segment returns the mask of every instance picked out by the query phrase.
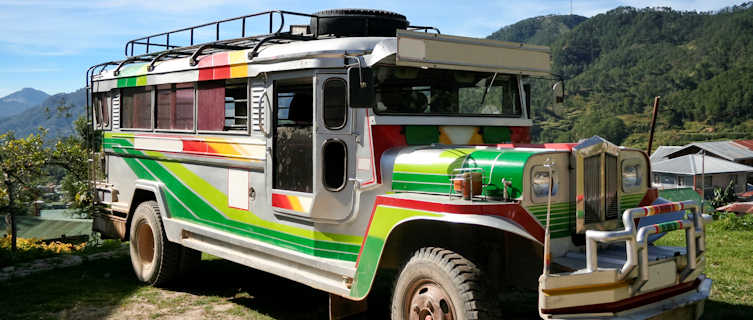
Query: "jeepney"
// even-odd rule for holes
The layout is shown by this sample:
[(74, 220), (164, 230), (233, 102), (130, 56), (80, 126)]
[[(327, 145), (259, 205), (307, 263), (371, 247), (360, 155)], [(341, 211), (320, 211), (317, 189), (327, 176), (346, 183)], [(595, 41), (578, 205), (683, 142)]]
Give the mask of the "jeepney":
[[(95, 65), (87, 71), (88, 115), (98, 135), (96, 153), (92, 154), (92, 190), (105, 212), (94, 217), (94, 231), (129, 241), (132, 266), (140, 281), (159, 286), (176, 279), (200, 261), (201, 251), (329, 292), (332, 319), (363, 309), (378, 275), (395, 273), (391, 304), (392, 319), (487, 319), (504, 317), (506, 306), (496, 299), (509, 288), (526, 288), (538, 293), (538, 311), (541, 318), (699, 318), (712, 283), (704, 274), (705, 258), (704, 225), (711, 221), (694, 202), (665, 202), (651, 186), (648, 155), (595, 137), (575, 143), (531, 144), (531, 78), (552, 77), (549, 47), (446, 35), (434, 27), (411, 26), (404, 16), (386, 11), (349, 9), (305, 14), (286, 11), (269, 11), (148, 36), (127, 42), (125, 59)], [(676, 230), (686, 233), (686, 247), (662, 247), (651, 244), (659, 235)], [(269, 20), (269, 29), (252, 36), (247, 34), (247, 23)], [(195, 36), (208, 28), (217, 35), (211, 42), (195, 41)], [(243, 26), (237, 34), (226, 36), (229, 23)], [(288, 24), (294, 17), (307, 19), (308, 24)], [(562, 84), (556, 84), (554, 96), (562, 98)]]

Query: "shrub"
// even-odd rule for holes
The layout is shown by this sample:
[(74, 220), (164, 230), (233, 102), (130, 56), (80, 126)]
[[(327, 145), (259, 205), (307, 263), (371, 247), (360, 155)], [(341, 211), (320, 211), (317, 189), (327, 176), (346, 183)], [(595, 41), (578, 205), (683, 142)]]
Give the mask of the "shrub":
[(70, 254), (84, 251), (87, 247), (87, 243), (74, 244), (55, 241), (54, 242), (46, 243), (38, 239), (17, 238), (17, 251), (11, 252), (11, 239), (8, 235), (0, 239), (0, 267), (2, 267), (16, 263), (49, 257), (62, 254)]
[(733, 213), (723, 213), (719, 212), (718, 215), (718, 220), (714, 222), (715, 226), (723, 230), (732, 231), (753, 231), (753, 215), (747, 214), (741, 215), (739, 216)]

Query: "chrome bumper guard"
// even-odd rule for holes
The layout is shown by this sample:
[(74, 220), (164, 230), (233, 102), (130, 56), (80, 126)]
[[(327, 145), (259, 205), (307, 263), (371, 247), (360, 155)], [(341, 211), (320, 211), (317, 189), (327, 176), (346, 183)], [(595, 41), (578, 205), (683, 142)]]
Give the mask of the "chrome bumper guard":
[[(618, 280), (624, 279), (637, 267), (639, 271), (639, 279), (632, 284), (633, 288), (637, 293), (648, 282), (649, 278), (648, 240), (650, 235), (677, 230), (685, 230), (686, 238), (687, 265), (679, 277), (681, 282), (696, 269), (698, 258), (702, 259), (705, 251), (705, 240), (704, 225), (712, 221), (711, 216), (703, 214), (695, 201), (682, 201), (634, 208), (625, 210), (622, 216), (622, 221), (625, 229), (621, 231), (608, 231), (586, 230), (586, 268), (588, 272), (594, 272), (598, 270), (598, 243), (611, 243), (624, 241), (626, 246), (626, 261), (618, 273)], [(684, 218), (636, 228), (635, 219), (643, 217), (674, 212), (683, 211)], [(692, 214), (687, 213), (692, 210)]]

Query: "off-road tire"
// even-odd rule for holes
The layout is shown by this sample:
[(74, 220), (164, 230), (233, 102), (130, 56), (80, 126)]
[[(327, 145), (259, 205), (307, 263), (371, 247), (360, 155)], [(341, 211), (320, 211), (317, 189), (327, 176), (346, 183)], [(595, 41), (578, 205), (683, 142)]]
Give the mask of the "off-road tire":
[(180, 262), (182, 246), (168, 241), (161, 220), (159, 207), (156, 201), (145, 201), (138, 205), (134, 212), (130, 227), (130, 255), (133, 268), (137, 278), (141, 281), (154, 286), (163, 286), (176, 278), (180, 270)]
[(335, 36), (356, 37), (362, 36), (385, 37), (395, 37), (397, 29), (405, 29), (409, 26), (409, 22), (406, 17), (400, 14), (383, 10), (363, 9), (335, 9), (331, 10), (326, 10), (314, 13), (318, 18), (312, 17), (310, 22), (311, 30), (315, 36), (330, 34)]
[(455, 319), (465, 320), (485, 319), (487, 314), (484, 308), (485, 303), (481, 287), (481, 272), (474, 263), (459, 254), (449, 250), (433, 247), (427, 247), (417, 250), (402, 269), (394, 285), (391, 307), (391, 320), (398, 320), (409, 319), (410, 312), (415, 312), (410, 305), (414, 296), (422, 290), (418, 284), (427, 282), (432, 282), (443, 290), (450, 301), (445, 301), (450, 310), (454, 310)]

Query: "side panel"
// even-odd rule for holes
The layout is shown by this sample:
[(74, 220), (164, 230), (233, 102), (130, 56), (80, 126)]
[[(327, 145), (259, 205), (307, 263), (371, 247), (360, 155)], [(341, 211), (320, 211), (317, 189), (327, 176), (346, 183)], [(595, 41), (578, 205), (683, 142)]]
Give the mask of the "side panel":
[[(113, 154), (112, 158), (125, 162), (126, 166), (137, 179), (161, 182), (165, 187), (166, 206), (174, 219), (180, 219), (201, 224), (236, 234), (270, 243), (286, 248), (315, 256), (355, 262), (362, 238), (357, 236), (316, 231), (315, 227), (305, 228), (276, 219), (265, 204), (263, 172), (251, 171), (249, 175), (249, 186), (257, 190), (255, 200), (250, 203), (249, 210), (233, 207), (228, 196), (228, 175), (231, 170), (228, 165), (223, 166), (204, 163), (190, 163), (184, 159), (176, 160), (177, 155), (166, 152), (135, 149), (133, 142), (139, 135), (119, 133), (108, 133), (105, 137), (106, 151)], [(235, 144), (227, 142), (222, 145), (227, 147)], [(193, 158), (194, 162), (203, 161)], [(253, 167), (253, 163), (244, 165)]]

